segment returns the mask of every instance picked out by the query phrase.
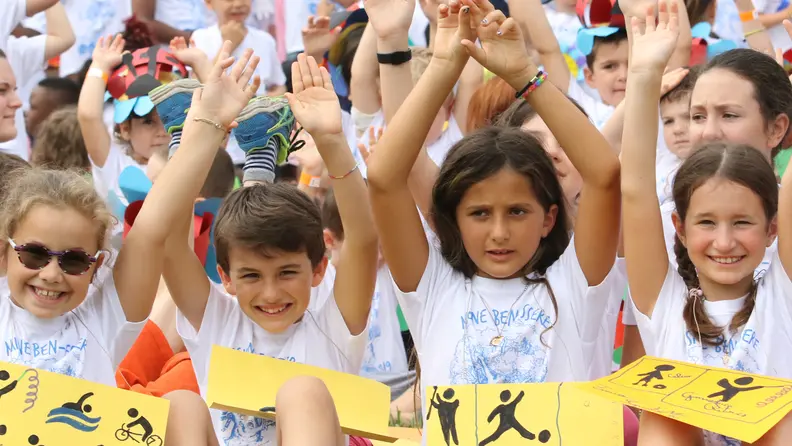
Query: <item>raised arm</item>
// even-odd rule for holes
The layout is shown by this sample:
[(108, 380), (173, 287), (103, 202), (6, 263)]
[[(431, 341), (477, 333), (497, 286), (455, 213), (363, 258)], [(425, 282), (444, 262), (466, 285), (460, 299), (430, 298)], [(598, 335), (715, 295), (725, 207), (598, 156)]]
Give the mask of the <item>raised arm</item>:
[(571, 75), (567, 64), (561, 51), (560, 46), (553, 32), (540, 0), (524, 0), (509, 4), (511, 16), (517, 21), (523, 31), (527, 33), (532, 46), (537, 50), (547, 73), (548, 80), (564, 93), (568, 92)]
[[(598, 285), (611, 270), (616, 257), (619, 234), (620, 197), (619, 178), (619, 161), (609, 144), (583, 113), (553, 83), (537, 81), (541, 84), (525, 97), (554, 135), (574, 166), (579, 171), (584, 182), (576, 220), (574, 241), (579, 263), (589, 285)], [(517, 91), (522, 91), (531, 81), (536, 81), (539, 71), (528, 55), (520, 28), (514, 19), (506, 19), (501, 11), (493, 11), (486, 16), (478, 32), (481, 48), (470, 41), (463, 42), (472, 55), (484, 66), (507, 82)], [(477, 0), (477, 4), (489, 4), (488, 0)], [(474, 5), (474, 17), (480, 13)], [(464, 0), (472, 4), (474, 0)]]
[(148, 26), (156, 41), (160, 43), (168, 43), (175, 37), (183, 37), (188, 40), (192, 31), (184, 31), (176, 29), (164, 23), (155, 20), (156, 0), (131, 0), (132, 12), (135, 15)]
[(76, 39), (64, 7), (61, 3), (57, 3), (46, 11), (45, 14), (47, 25), (47, 35), (45, 47), (45, 61), (49, 60), (61, 54), (69, 49), (74, 44)]
[(192, 69), (194, 76), (201, 82), (207, 79), (213, 66), (213, 63), (202, 50), (197, 47), (194, 41), (190, 41), (189, 46), (183, 37), (176, 37), (170, 41), (170, 50), (176, 58)]
[[(662, 73), (675, 46), (678, 35), (677, 28), (677, 7), (673, 2), (670, 12), (666, 2), (659, 2), (659, 22), (655, 28), (654, 7), (648, 7), (644, 21), (632, 17), (632, 57), (628, 78), (622, 158), (622, 185), (624, 245), (630, 291), (636, 307), (642, 313), (650, 317), (669, 267), (668, 255), (665, 246), (660, 209), (656, 189), (656, 144), (658, 132), (658, 110)], [(640, 29), (645, 24), (645, 33)]]
[(118, 34), (114, 39), (112, 36), (100, 37), (93, 52), (91, 67), (81, 89), (77, 111), (80, 128), (85, 144), (87, 152), (93, 164), (100, 168), (104, 166), (110, 150), (111, 139), (103, 118), (105, 92), (107, 79), (113, 69), (121, 63), (124, 44), (124, 39)]
[(375, 152), (370, 156), (368, 170), (369, 189), (375, 220), (380, 233), (383, 252), (390, 268), (394, 280), (402, 291), (409, 292), (416, 290), (427, 264), (429, 252), (429, 246), (408, 185), (408, 178), (436, 115), (452, 90), (469, 57), (460, 43), (462, 39), (475, 39), (473, 30), (470, 26), (469, 7), (460, 8), (460, 4), (455, 1), (448, 5), (438, 6), (438, 31), (435, 37), (434, 55), (426, 71), (409, 96), (399, 108), (378, 144)]
[[(59, 3), (59, 0), (26, 0), (26, 16), (31, 17), (38, 13), (49, 9), (55, 5)], [(12, 1), (8, 0), (6, 1)]]
[(351, 334), (356, 335), (365, 331), (376, 281), (378, 249), (377, 235), (367, 198), (366, 186), (343, 133), (341, 108), (333, 88), (330, 76), (324, 67), (320, 68), (314, 58), (300, 54), (292, 69), (292, 76), (294, 93), (286, 96), (296, 119), (305, 130), (312, 135), (328, 170), (346, 236), (338, 259), (334, 291), (335, 300)]
[(354, 57), (351, 69), (350, 93), (353, 106), (360, 112), (371, 115), (377, 113), (382, 107), (380, 101), (380, 90), (377, 84), (379, 73), (379, 66), (377, 60), (377, 36), (372, 24), (367, 24)]
[[(124, 242), (113, 273), (120, 300), (128, 320), (139, 321), (149, 316), (163, 270), (166, 242), (174, 226), (191, 213), (193, 204), (209, 172), (218, 148), (235, 119), (253, 95), (256, 86), (248, 86), (258, 61), (248, 49), (228, 75), (224, 71), (235, 62), (225, 51), (212, 71), (203, 88), (195, 90), (192, 102), (185, 124), (180, 148), (166, 166), (155, 183)], [(176, 304), (180, 305), (180, 300), (173, 296)], [(224, 49), (229, 50), (226, 42)]]

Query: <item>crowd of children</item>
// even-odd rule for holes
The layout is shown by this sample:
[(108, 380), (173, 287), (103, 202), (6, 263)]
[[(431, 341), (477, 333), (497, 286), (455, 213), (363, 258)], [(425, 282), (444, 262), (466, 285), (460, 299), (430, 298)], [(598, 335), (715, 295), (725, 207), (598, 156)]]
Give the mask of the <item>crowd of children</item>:
[[(298, 377), (278, 389), (276, 421), (206, 408), (209, 362), (212, 345), (358, 375), (385, 383), (391, 390), (392, 422), (421, 425), (436, 400), (424, 389), (441, 385), (591, 381), (647, 355), (792, 380), (790, 346), (792, 242), (792, 175), (781, 161), (791, 142), (792, 82), (786, 69), (792, 53), (792, 14), (786, 2), (739, 0), (511, 0), (3, 0), (0, 11), (0, 291), (1, 360), (170, 400), (166, 445), (365, 445), (369, 440), (343, 435), (329, 390), (317, 379)], [(624, 445), (740, 445), (739, 440), (624, 407)], [(792, 443), (792, 416), (787, 416), (753, 445), (776, 446)], [(614, 344), (624, 324), (621, 364), (614, 364)]]

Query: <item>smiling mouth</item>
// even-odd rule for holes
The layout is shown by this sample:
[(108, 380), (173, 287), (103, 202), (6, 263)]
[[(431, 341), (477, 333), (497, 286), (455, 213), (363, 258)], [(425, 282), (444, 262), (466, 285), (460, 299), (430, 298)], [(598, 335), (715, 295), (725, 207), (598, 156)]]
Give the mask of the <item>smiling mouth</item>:
[(719, 264), (724, 265), (731, 265), (739, 262), (746, 257), (744, 256), (719, 257), (708, 256), (711, 260)]
[(277, 316), (282, 314), (288, 311), (292, 307), (293, 303), (286, 303), (288, 304), (279, 305), (257, 306), (253, 307), (258, 311), (268, 316)]
[(65, 292), (61, 292), (41, 289), (37, 287), (29, 286), (35, 296), (41, 301), (48, 303), (54, 303), (60, 301), (66, 294)]

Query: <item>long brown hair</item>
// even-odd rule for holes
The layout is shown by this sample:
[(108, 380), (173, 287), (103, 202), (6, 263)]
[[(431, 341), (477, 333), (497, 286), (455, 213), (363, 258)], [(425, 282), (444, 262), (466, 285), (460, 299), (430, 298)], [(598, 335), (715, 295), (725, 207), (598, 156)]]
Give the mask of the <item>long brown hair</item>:
[[(754, 192), (761, 200), (768, 225), (777, 214), (779, 192), (773, 168), (759, 151), (749, 146), (717, 142), (708, 144), (696, 150), (680, 167), (673, 184), (673, 197), (680, 220), (684, 223), (687, 216), (692, 195), (700, 187), (713, 178), (723, 179), (743, 186)], [(707, 315), (698, 297), (688, 294), (684, 312), (684, 318), (688, 331), (698, 335), (704, 345), (717, 346), (725, 328), (715, 325)], [(701, 288), (696, 269), (679, 237), (676, 235), (674, 249), (678, 265), (678, 271), (689, 290)], [(754, 308), (757, 287), (753, 285), (742, 309), (732, 319), (728, 329), (733, 333), (746, 324)]]

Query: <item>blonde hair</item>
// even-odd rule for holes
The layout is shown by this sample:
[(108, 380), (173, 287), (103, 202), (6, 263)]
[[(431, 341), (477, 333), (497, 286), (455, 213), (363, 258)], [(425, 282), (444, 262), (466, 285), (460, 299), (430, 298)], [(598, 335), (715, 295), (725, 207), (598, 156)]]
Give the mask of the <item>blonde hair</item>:
[(20, 172), (15, 176), (14, 181), (8, 190), (0, 214), (0, 253), (4, 254), (8, 248), (8, 239), (12, 237), (19, 225), (34, 207), (40, 205), (49, 206), (61, 209), (73, 209), (94, 223), (98, 248), (103, 250), (108, 239), (108, 234), (115, 220), (104, 200), (98, 195), (93, 186), (83, 173), (71, 170), (55, 170), (39, 168), (31, 168)]
[(91, 171), (91, 165), (77, 118), (77, 107), (66, 107), (52, 113), (41, 125), (32, 150), (32, 163), (36, 166), (64, 170), (72, 169), (79, 170), (84, 173)]
[(425, 47), (413, 46), (415, 47), (411, 47), (412, 56), (411, 63), (411, 71), (413, 84), (416, 84), (425, 72), (433, 56), (433, 51)]

